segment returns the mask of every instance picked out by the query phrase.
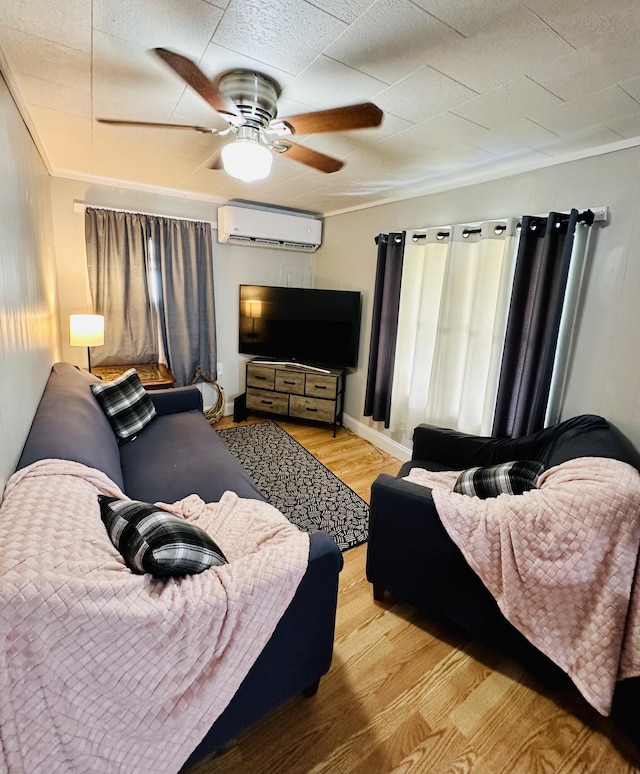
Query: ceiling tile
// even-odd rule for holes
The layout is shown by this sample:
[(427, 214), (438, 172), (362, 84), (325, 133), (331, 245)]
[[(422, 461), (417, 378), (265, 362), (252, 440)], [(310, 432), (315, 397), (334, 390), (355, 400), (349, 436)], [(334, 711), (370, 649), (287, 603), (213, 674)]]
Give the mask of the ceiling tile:
[[(221, 202), (231, 196), (300, 207), (320, 213), (412, 195), (530, 169), (556, 159), (605, 151), (623, 142), (640, 144), (640, 2), (633, 0), (455, 0), (123, 0), (0, 0), (0, 62), (53, 173), (157, 187)], [(242, 184), (206, 167), (227, 139), (190, 130), (104, 125), (94, 117), (200, 125), (224, 131), (229, 124), (149, 48), (161, 46), (184, 53), (211, 79), (230, 69), (250, 69), (271, 76), (281, 89), (278, 111), (282, 117), (371, 99), (386, 112), (380, 128), (300, 136), (295, 141), (346, 162), (341, 171), (327, 175), (279, 155), (270, 178), (258, 184)]]
[(145, 48), (165, 47), (199, 60), (202, 55), (223, 14), (222, 10), (202, 0), (182, 0), (178, 3), (161, 2), (157, 0), (93, 0), (94, 29), (118, 37)]
[(151, 152), (162, 162), (166, 156), (193, 161), (198, 165), (206, 163), (216, 155), (225, 144), (224, 139), (211, 135), (201, 135), (196, 132), (180, 131), (163, 131), (159, 130)]
[(607, 127), (624, 139), (630, 139), (640, 137), (640, 112), (624, 118), (613, 121), (607, 121)]
[(418, 123), (453, 108), (474, 98), (477, 94), (464, 86), (430, 67), (423, 67), (377, 95), (376, 102), (382, 109), (407, 120)]
[(625, 34), (629, 29), (637, 29), (640, 24), (640, 4), (632, 0), (573, 0), (527, 0), (527, 5), (574, 47), (580, 47), (595, 42), (604, 34), (615, 33)]
[(454, 109), (455, 113), (476, 123), (491, 129), (498, 129), (504, 124), (525, 117), (533, 118), (541, 111), (561, 103), (560, 99), (526, 77), (523, 77), (476, 98)]
[(209, 76), (214, 78), (225, 72), (236, 69), (249, 69), (268, 76), (273, 79), (281, 91), (291, 81), (294, 75), (284, 70), (214, 43), (210, 43), (207, 48), (199, 64), (202, 70)]
[(440, 148), (455, 142), (467, 141), (473, 144), (475, 139), (490, 134), (488, 129), (473, 122), (449, 112), (436, 116), (403, 132), (400, 139), (404, 138), (433, 149)]
[(334, 40), (347, 26), (344, 22), (302, 0), (244, 0), (237, 2), (232, 0), (213, 37), (213, 42), (293, 74), (300, 72)]
[(520, 5), (520, 0), (457, 0), (453, 2), (449, 0), (413, 0), (416, 4), (453, 28), (466, 37), (470, 37), (479, 29), (498, 22), (503, 15)]
[(283, 95), (313, 105), (315, 110), (370, 100), (376, 94), (386, 88), (386, 84), (337, 61), (320, 56), (286, 86)]
[(348, 0), (348, 3), (343, 0), (314, 0), (313, 4), (332, 15), (348, 23), (352, 23), (372, 5), (372, 0)]
[(82, 90), (55, 83), (29, 75), (17, 73), (15, 77), (23, 100), (28, 103), (76, 115), (89, 117), (91, 113), (91, 92), (89, 88)]
[(584, 151), (589, 149), (602, 147), (612, 143), (619, 142), (622, 138), (615, 132), (605, 126), (599, 125), (567, 135), (567, 136), (559, 138), (556, 142), (540, 148), (547, 154), (555, 157)]
[(571, 48), (561, 37), (526, 8), (519, 6), (507, 11), (489, 24), (475, 31), (469, 38), (457, 41), (452, 46), (441, 42), (429, 51), (427, 63), (452, 78), (480, 93), (487, 91), (527, 73), (529, 68), (542, 60), (554, 60), (570, 52)]
[(91, 57), (88, 52), (56, 43), (0, 25), (0, 45), (12, 72), (34, 76), (78, 90), (89, 89), (91, 74)]
[(557, 135), (525, 118), (521, 118), (516, 121), (506, 124), (469, 140), (472, 144), (496, 155), (507, 154), (525, 147), (532, 147), (537, 148), (559, 140)]
[[(108, 34), (96, 31), (94, 37), (93, 72), (93, 117), (140, 121), (173, 122), (172, 115), (179, 100), (188, 87), (161, 59), (148, 49)], [(113, 132), (113, 127), (108, 127), (108, 132)]]
[(535, 81), (563, 99), (568, 100), (603, 89), (623, 79), (628, 79), (635, 75), (640, 76), (640, 48), (637, 30), (631, 29), (628, 35), (623, 36), (617, 33), (604, 36), (598, 43), (575, 50), (558, 60), (554, 61), (541, 60), (540, 64), (529, 68), (528, 75)]
[(65, 2), (51, 2), (51, 0), (21, 0), (17, 2), (4, 0), (0, 6), (0, 24), (16, 29), (34, 36), (84, 51), (89, 53), (91, 46), (91, 4), (85, 0), (65, 0)]
[(84, 137), (88, 141), (90, 141), (92, 128), (91, 120), (87, 117), (81, 116), (31, 104), (27, 106), (29, 114), (38, 129), (52, 129), (67, 133)]
[(175, 74), (160, 58), (147, 48), (108, 34), (97, 31), (94, 34), (93, 61), (93, 73), (94, 81), (104, 88), (111, 87), (122, 92), (135, 92), (146, 95), (146, 103), (151, 99), (158, 98), (176, 103), (187, 87), (184, 81)]
[(623, 90), (617, 86), (612, 86), (596, 93), (576, 98), (570, 102), (566, 102), (549, 109), (532, 111), (530, 115), (536, 122), (553, 132), (560, 135), (565, 135), (583, 130), (593, 126), (631, 115), (638, 111), (639, 104)]
[(328, 56), (389, 84), (405, 77), (426, 63), (428, 51), (436, 44), (448, 45), (461, 38), (459, 34), (418, 7), (409, 0), (378, 0), (324, 52)]
[(636, 77), (628, 80), (620, 80), (619, 85), (625, 92), (638, 102), (640, 103), (640, 77)]

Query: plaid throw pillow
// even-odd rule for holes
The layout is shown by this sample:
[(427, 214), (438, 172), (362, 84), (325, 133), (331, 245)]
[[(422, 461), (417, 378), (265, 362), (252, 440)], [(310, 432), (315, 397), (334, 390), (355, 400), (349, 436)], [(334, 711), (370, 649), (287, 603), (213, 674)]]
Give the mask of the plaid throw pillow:
[(143, 386), (136, 370), (132, 368), (113, 381), (90, 384), (91, 389), (97, 400), (112, 426), (118, 438), (122, 441), (130, 440), (156, 416), (156, 411), (152, 401)]
[(125, 500), (99, 495), (101, 516), (113, 545), (121, 554), (127, 566), (136, 573), (149, 573), (158, 578), (178, 577), (202, 572), (212, 566), (227, 564), (227, 560), (222, 551), (204, 530), (180, 517), (151, 504), (133, 500)]
[(536, 488), (539, 475), (543, 472), (543, 465), (536, 461), (514, 461), (487, 467), (476, 467), (463, 471), (458, 478), (453, 491), (459, 493), (484, 499), (494, 497), (504, 493), (518, 495), (526, 491)]

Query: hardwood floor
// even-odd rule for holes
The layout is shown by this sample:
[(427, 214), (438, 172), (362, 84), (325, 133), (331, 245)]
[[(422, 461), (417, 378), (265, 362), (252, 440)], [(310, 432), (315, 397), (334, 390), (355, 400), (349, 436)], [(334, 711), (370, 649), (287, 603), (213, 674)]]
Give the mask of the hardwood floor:
[[(345, 552), (345, 565), (341, 574), (334, 657), (330, 672), (322, 679), (318, 694), (310, 699), (295, 697), (233, 742), (226, 751), (191, 768), (187, 774), (441, 774), (447, 772), (489, 774), (587, 773), (606, 774), (640, 772), (638, 753), (614, 726), (587, 706), (572, 688), (549, 691), (515, 661), (421, 614), (409, 605), (387, 597), (386, 603), (375, 603), (365, 576), (366, 545)], [(342, 428), (335, 439), (325, 427), (284, 422), (279, 424), (368, 502), (370, 484), (380, 472), (397, 473), (400, 463)], [(227, 418), (216, 427), (234, 425)]]

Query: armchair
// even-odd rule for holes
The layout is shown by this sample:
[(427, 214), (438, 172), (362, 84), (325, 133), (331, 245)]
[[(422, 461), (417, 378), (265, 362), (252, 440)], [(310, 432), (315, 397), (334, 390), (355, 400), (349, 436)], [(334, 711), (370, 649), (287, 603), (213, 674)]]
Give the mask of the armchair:
[[(386, 591), (413, 604), (421, 610), (513, 655), (548, 683), (556, 684), (565, 678), (564, 672), (536, 648), (504, 617), (492, 595), (469, 565), (443, 526), (437, 514), (430, 489), (403, 479), (412, 468), (419, 467), (432, 471), (464, 470), (471, 467), (492, 465), (515, 460), (535, 460), (541, 462), (546, 469), (579, 457), (601, 457), (621, 460), (640, 470), (640, 456), (626, 438), (604, 418), (593, 415), (582, 415), (522, 438), (492, 438), (475, 436), (422, 424), (414, 430), (412, 459), (403, 465), (396, 477), (381, 474), (372, 485), (366, 574), (373, 587), (374, 600), (383, 601)], [(637, 708), (639, 677), (618, 683), (625, 704), (631, 703)], [(640, 722), (634, 721), (634, 738), (640, 739)]]

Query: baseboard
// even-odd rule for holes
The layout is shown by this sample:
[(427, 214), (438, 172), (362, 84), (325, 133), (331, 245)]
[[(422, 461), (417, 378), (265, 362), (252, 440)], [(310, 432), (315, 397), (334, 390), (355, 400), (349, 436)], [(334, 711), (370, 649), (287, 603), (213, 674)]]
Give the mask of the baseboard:
[(381, 433), (348, 415), (344, 413), (343, 418), (343, 425), (348, 429), (371, 443), (378, 448), (403, 462), (411, 459), (411, 450), (405, 447)]

